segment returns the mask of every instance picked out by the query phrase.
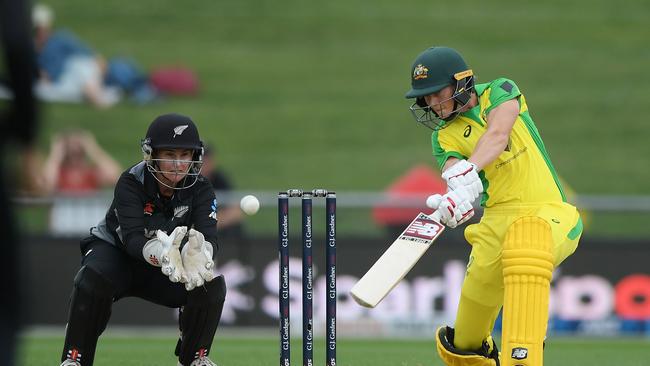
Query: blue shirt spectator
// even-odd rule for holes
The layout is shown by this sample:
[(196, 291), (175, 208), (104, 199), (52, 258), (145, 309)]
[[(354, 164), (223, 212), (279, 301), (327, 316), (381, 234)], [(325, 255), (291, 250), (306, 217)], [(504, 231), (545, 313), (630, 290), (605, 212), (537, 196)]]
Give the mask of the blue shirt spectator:
[(45, 72), (50, 80), (55, 82), (58, 81), (64, 69), (65, 62), (72, 57), (77, 56), (93, 56), (93, 51), (69, 31), (65, 30), (61, 30), (55, 32), (49, 36), (38, 53), (37, 60), (39, 68)]

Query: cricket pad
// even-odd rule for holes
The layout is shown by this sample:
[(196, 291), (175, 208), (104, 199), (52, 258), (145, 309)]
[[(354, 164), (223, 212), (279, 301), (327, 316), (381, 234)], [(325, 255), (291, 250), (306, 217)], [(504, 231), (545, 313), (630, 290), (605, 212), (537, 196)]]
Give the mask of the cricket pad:
[(188, 293), (188, 298), (187, 303), (183, 308), (179, 320), (179, 324), (181, 335), (176, 347), (175, 354), (179, 356), (179, 360), (182, 365), (189, 365), (196, 359), (200, 357), (208, 356), (221, 316), (226, 294), (226, 284), (223, 276), (221, 275), (202, 286), (196, 288)]
[(501, 360), (503, 366), (543, 366), (543, 343), (547, 328), (548, 316), (550, 283), (554, 266), (554, 260), (552, 252), (553, 244), (550, 225), (540, 217), (528, 216), (520, 218), (513, 222), (508, 231), (504, 242), (502, 258), (504, 282), (504, 293), (502, 343), (502, 356)]
[(71, 359), (79, 362), (83, 365), (92, 365), (98, 338), (106, 327), (110, 317), (114, 294), (115, 290), (111, 282), (94, 268), (84, 265), (78, 272), (75, 278), (70, 304), (64, 344), (61, 360)]

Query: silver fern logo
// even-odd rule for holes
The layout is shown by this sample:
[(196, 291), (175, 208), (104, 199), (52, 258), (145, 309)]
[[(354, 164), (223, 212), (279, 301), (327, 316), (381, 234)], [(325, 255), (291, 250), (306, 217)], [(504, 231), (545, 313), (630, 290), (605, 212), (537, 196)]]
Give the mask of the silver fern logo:
[(180, 218), (182, 217), (188, 212), (189, 208), (188, 206), (179, 206), (174, 208), (174, 217), (176, 218)]
[(174, 133), (173, 138), (174, 138), (178, 135), (182, 135), (182, 133), (190, 126), (188, 125), (182, 125), (174, 128)]

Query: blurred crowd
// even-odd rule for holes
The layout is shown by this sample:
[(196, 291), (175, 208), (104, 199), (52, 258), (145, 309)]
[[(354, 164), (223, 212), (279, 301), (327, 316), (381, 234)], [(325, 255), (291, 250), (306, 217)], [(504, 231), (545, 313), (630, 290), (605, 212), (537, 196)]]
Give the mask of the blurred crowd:
[[(98, 142), (90, 132), (83, 130), (69, 130), (52, 136), (48, 155), (42, 156), (34, 150), (30, 155), (31, 175), (23, 177), (26, 181), (20, 193), (25, 196), (34, 197), (48, 197), (52, 201), (49, 217), (50, 233), (65, 235), (77, 234), (81, 230), (85, 232), (89, 226), (93, 226), (105, 214), (106, 206), (102, 192), (106, 190), (112, 190), (124, 169)], [(207, 147), (203, 159), (202, 173), (212, 184), (215, 190), (219, 192), (219, 198), (223, 197), (233, 190), (233, 185), (230, 179), (220, 167), (215, 149)], [(220, 234), (226, 236), (241, 237), (243, 215), (237, 205), (222, 205), (218, 212)]]
[(156, 100), (157, 94), (148, 77), (134, 61), (124, 58), (116, 58), (108, 60), (78, 38), (75, 34), (68, 30), (54, 28), (54, 11), (46, 4), (35, 4), (32, 14), (38, 70), (38, 80), (35, 91), (39, 98), (46, 101), (71, 102), (85, 101), (98, 108), (110, 107), (119, 101), (123, 95), (130, 95), (133, 100), (140, 103)]
[[(64, 103), (86, 103), (98, 109), (108, 108), (125, 99), (137, 104), (144, 104), (160, 101), (163, 96), (172, 95), (192, 96), (198, 93), (198, 80), (191, 70), (183, 66), (158, 66), (148, 73), (130, 56), (117, 56), (108, 58), (85, 42), (71, 30), (54, 26), (55, 13), (48, 5), (40, 3), (33, 6), (31, 15), (33, 38), (36, 60), (34, 94), (40, 101)], [(14, 98), (6, 80), (0, 80), (0, 99)]]
[(49, 153), (44, 158), (35, 152), (33, 159), (31, 173), (29, 179), (31, 184), (24, 185), (22, 193), (32, 196), (47, 196), (59, 194), (74, 195), (86, 195), (95, 193), (101, 189), (113, 186), (119, 177), (122, 170), (120, 164), (105, 151), (97, 142), (94, 136), (85, 130), (71, 130), (52, 136)]

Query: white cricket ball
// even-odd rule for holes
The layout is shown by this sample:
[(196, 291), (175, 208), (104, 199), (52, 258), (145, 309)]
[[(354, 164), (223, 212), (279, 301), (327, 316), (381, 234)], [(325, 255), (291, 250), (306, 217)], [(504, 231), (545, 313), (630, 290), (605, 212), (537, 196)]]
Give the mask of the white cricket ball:
[(240, 204), (240, 208), (248, 215), (253, 215), (257, 213), (260, 207), (260, 203), (259, 201), (255, 196), (251, 195), (246, 195), (241, 199)]

